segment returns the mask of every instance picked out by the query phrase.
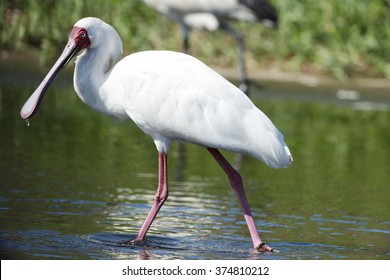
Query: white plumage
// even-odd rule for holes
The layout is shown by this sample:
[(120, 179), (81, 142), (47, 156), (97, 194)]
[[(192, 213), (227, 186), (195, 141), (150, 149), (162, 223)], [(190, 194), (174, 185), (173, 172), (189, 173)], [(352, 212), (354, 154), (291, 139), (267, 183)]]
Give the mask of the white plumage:
[[(49, 84), (63, 66), (81, 49), (86, 50), (77, 58), (74, 79), (75, 90), (82, 101), (94, 109), (121, 119), (131, 118), (144, 132), (153, 138), (160, 156), (160, 170), (158, 194), (162, 188), (166, 188), (166, 197), (155, 199), (164, 203), (167, 196), (167, 186), (162, 186), (166, 176), (161, 168), (162, 164), (166, 166), (166, 158), (171, 142), (175, 140), (202, 145), (209, 150), (225, 170), (231, 168), (219, 158), (218, 148), (251, 155), (273, 168), (286, 167), (293, 161), (282, 135), (265, 114), (261, 112), (243, 92), (197, 59), (185, 54), (168, 51), (148, 51), (132, 54), (119, 61), (122, 53), (122, 43), (118, 34), (111, 26), (96, 18), (83, 18), (75, 24), (64, 52), (41, 84), (26, 103), (21, 112), (22, 117), (26, 119), (34, 114)], [(146, 225), (141, 231), (137, 240), (143, 239), (161, 205), (152, 208), (156, 213), (147, 218)], [(259, 246), (259, 238), (254, 237), (250, 228), (255, 247)], [(247, 205), (242, 205), (244, 210)]]
[[(121, 95), (123, 102), (124, 109), (128, 115), (142, 130), (153, 138), (160, 152), (168, 152), (171, 140), (176, 140), (198, 144), (203, 146), (223, 149), (251, 155), (264, 162), (271, 167), (287, 167), (290, 163), (290, 155), (286, 151), (287, 147), (281, 134), (268, 118), (259, 110), (243, 92), (198, 60), (188, 55), (166, 51), (147, 51), (131, 55), (119, 62), (106, 82), (109, 85), (117, 85), (116, 94)], [(106, 88), (111, 90), (112, 86)], [(126, 77), (136, 77), (131, 79)]]

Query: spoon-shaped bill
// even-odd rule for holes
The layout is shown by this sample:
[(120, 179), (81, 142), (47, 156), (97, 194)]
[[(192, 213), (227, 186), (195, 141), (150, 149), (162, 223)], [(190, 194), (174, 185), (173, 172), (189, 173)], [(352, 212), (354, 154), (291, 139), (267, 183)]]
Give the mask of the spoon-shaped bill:
[(27, 119), (33, 115), (37, 110), (48, 88), (52, 82), (60, 72), (67, 64), (77, 52), (78, 48), (74, 41), (70, 38), (63, 52), (41, 83), (38, 87), (25, 103), (20, 112), (20, 114), (23, 119)]

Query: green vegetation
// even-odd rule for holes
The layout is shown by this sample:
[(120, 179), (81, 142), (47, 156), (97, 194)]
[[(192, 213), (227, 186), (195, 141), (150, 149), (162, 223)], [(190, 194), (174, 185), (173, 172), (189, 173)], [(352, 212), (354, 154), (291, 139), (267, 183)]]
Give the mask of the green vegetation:
[[(288, 71), (305, 71), (325, 73), (341, 78), (360, 75), (390, 78), (390, 0), (338, 0), (316, 1), (304, 0), (298, 1), (272, 0), (279, 13), (280, 23), (277, 30), (273, 30), (257, 25), (245, 23), (237, 23), (237, 28), (246, 35), (248, 51), (248, 65), (250, 69), (272, 67)], [(12, 50), (25, 51), (33, 47), (40, 50), (42, 57), (52, 57), (62, 49), (71, 27), (78, 19), (87, 16), (96, 16), (112, 24), (118, 31), (123, 39), (126, 53), (148, 49), (168, 49), (181, 50), (180, 30), (176, 24), (148, 8), (141, 0), (121, 1), (117, 0), (109, 1), (100, 0), (92, 1), (69, 0), (65, 1), (45, 0), (1, 0), (0, 9), (1, 14), (0, 21), (0, 48)], [(224, 66), (231, 66), (235, 64), (235, 41), (222, 33), (212, 36), (206, 32), (197, 32), (197, 39), (192, 39), (193, 46), (192, 53), (208, 63)]]

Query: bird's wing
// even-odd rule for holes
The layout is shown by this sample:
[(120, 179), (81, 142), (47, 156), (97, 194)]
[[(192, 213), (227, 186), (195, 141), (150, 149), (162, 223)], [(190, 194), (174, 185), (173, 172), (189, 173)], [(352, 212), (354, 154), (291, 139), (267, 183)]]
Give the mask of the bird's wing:
[(202, 146), (219, 148), (253, 155), (266, 163), (266, 159), (259, 156), (267, 146), (278, 144), (277, 149), (283, 149), (283, 137), (267, 116), (260, 111), (244, 93), (217, 73), (198, 60), (190, 56), (180, 53), (165, 51), (150, 51), (133, 54), (121, 61), (115, 68), (120, 76), (123, 90), (123, 98), (126, 111), (136, 124), (146, 133), (155, 139), (168, 139), (194, 143)]

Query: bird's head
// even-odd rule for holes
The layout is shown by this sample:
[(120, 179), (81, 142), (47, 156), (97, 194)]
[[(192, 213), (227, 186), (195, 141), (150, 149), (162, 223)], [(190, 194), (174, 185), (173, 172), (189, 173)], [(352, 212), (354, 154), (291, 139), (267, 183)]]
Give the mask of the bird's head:
[[(27, 119), (35, 113), (39, 106), (43, 98), (45, 93), (54, 79), (76, 54), (84, 49), (93, 48), (100, 45), (103, 41), (105, 44), (105, 50), (111, 58), (109, 59), (116, 61), (122, 52), (122, 44), (118, 35), (114, 28), (97, 18), (88, 17), (80, 20), (75, 24), (71, 32), (67, 43), (62, 53), (52, 68), (38, 87), (26, 102), (22, 108), (20, 114), (23, 119)], [(121, 48), (117, 48), (119, 44)]]

